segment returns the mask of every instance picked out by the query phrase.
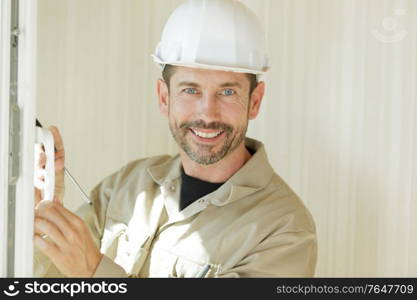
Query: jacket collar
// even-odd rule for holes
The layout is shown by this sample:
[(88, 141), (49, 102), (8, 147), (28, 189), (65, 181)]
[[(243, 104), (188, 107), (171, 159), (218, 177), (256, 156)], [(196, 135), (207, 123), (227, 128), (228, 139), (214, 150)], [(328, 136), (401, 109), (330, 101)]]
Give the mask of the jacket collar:
[(160, 164), (154, 165), (147, 168), (147, 171), (154, 181), (160, 185), (162, 185), (169, 181), (172, 181), (180, 177), (181, 173), (181, 160), (179, 154)]
[[(218, 206), (222, 206), (235, 201), (251, 194), (265, 187), (270, 181), (274, 173), (272, 168), (268, 161), (264, 145), (255, 139), (245, 138), (245, 145), (249, 148), (254, 150), (255, 152), (249, 160), (231, 177), (217, 190), (203, 197), (208, 200), (213, 204)], [(152, 166), (146, 169), (155, 182), (161, 185), (179, 178), (181, 173), (181, 160), (179, 154), (161, 164)]]

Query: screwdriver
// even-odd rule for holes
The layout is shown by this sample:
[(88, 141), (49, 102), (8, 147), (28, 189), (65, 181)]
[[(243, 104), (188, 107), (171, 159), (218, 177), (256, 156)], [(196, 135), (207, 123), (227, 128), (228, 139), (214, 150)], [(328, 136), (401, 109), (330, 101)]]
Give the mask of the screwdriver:
[[(90, 205), (92, 205), (92, 202), (79, 184), (71, 174), (68, 169), (64, 166), (64, 173), (69, 177), (72, 182), (76, 187), (79, 191), (83, 197), (84, 200)], [(36, 119), (36, 126), (43, 128), (41, 127), (43, 127), (38, 119)], [(55, 147), (55, 152), (57, 152), (57, 151)]]

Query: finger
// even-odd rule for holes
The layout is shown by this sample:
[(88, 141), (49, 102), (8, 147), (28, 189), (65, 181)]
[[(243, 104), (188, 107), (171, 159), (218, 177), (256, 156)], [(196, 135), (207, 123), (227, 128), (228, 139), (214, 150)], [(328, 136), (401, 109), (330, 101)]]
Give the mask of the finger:
[(35, 209), (39, 203), (42, 199), (41, 190), (37, 189), (38, 188), (33, 189), (36, 191), (34, 191), (35, 195), (34, 197), (35, 199)]
[(38, 166), (43, 169), (45, 169), (46, 162), (47, 158), (45, 153), (43, 152), (42, 151), (39, 155), (39, 161)]
[(60, 133), (57, 127), (53, 126), (51, 126), (47, 129), (49, 129), (53, 135), (55, 146), (55, 147), (58, 153), (59, 152), (64, 151), (64, 147), (62, 138)]
[(55, 162), (56, 172), (62, 172), (63, 169), (65, 164), (65, 154), (63, 142), (61, 135), (58, 129), (54, 126), (50, 126), (48, 129), (50, 130), (53, 136), (56, 151), (55, 154)]
[(34, 227), (34, 234), (37, 234), (41, 236), (42, 237), (43, 235), (47, 235), (45, 233), (37, 229), (35, 225)]
[(40, 235), (36, 234), (34, 236), (34, 245), (37, 247), (45, 254), (54, 261), (59, 256), (60, 252), (59, 248), (51, 241), (43, 238)]
[(74, 232), (76, 232), (76, 227), (71, 224), (63, 214), (57, 209), (60, 205), (55, 202), (51, 201), (42, 201), (35, 210), (35, 217), (40, 217), (47, 220), (52, 223), (56, 225), (63, 234), (66, 239), (73, 239), (74, 235)]
[(38, 217), (35, 218), (34, 228), (36, 233), (39, 234), (39, 233), (47, 235), (58, 247), (58, 248), (62, 248), (66, 247), (68, 243), (63, 234), (56, 225), (49, 221), (45, 219)]
[(80, 233), (83, 232), (86, 227), (85, 222), (78, 216), (67, 209), (61, 205), (57, 205), (56, 209), (66, 218), (67, 222), (69, 222), (76, 231)]
[(44, 194), (43, 190), (41, 190), (37, 188), (35, 188), (35, 210), (36, 208), (40, 202), (44, 199)]

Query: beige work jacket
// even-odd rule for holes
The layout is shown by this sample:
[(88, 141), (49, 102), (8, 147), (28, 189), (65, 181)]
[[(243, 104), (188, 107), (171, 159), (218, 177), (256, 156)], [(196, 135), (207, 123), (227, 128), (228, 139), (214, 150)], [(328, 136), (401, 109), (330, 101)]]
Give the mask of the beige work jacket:
[[(92, 206), (84, 205), (77, 213), (86, 220), (97, 245), (104, 255), (93, 277), (309, 277), (314, 275), (317, 255), (317, 247), (315, 227), (312, 217), (302, 202), (284, 181), (275, 173), (268, 162), (264, 147), (260, 142), (247, 138), (245, 144), (256, 152), (245, 165), (217, 190), (204, 196), (179, 212), (181, 157), (160, 156), (134, 161), (102, 181), (91, 193)], [(62, 276), (46, 257), (38, 252), (35, 256), (35, 275), (49, 277)]]

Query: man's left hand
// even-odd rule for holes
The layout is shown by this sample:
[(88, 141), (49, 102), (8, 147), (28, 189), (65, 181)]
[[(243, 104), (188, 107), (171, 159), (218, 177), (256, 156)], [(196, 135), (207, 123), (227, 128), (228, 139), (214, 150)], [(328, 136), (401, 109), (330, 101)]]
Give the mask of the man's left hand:
[(62, 274), (68, 277), (92, 277), (103, 256), (95, 244), (88, 228), (84, 221), (76, 215), (62, 206), (59, 202), (53, 201), (41, 201), (37, 206), (35, 210), (35, 229), (34, 240), (35, 246), (51, 259), (51, 260)]

